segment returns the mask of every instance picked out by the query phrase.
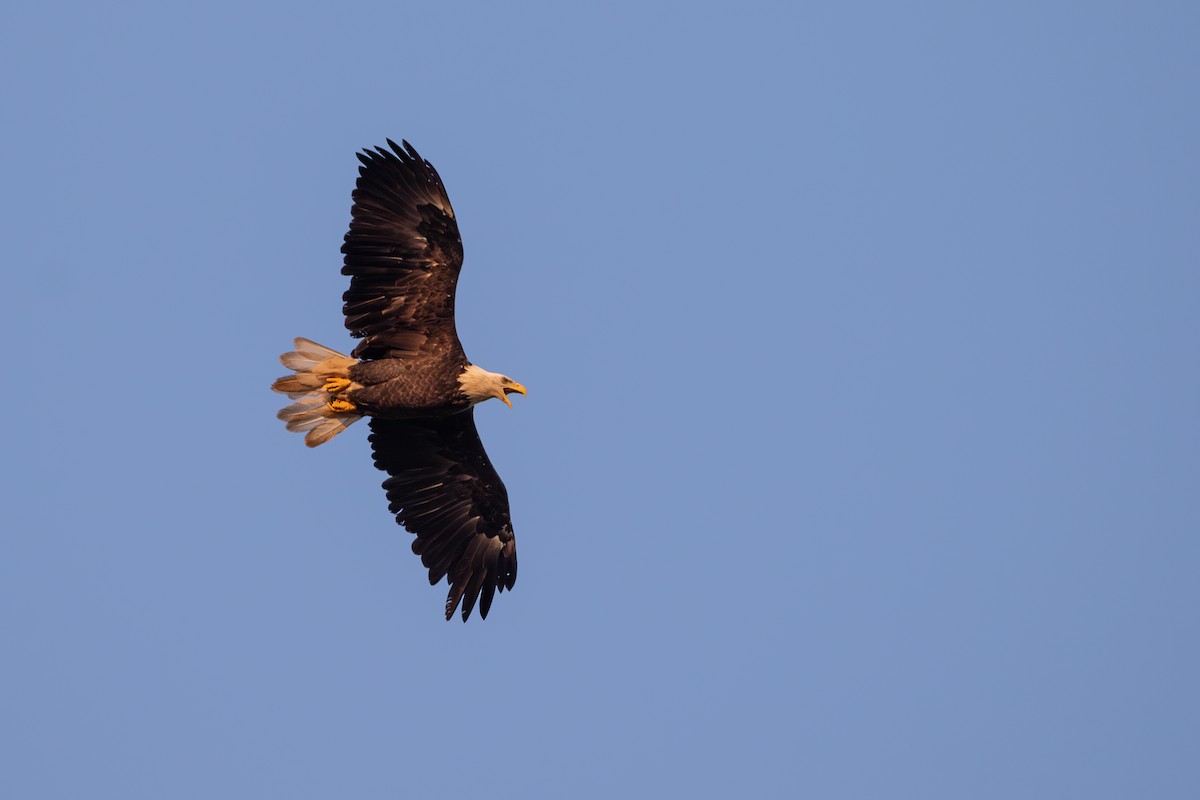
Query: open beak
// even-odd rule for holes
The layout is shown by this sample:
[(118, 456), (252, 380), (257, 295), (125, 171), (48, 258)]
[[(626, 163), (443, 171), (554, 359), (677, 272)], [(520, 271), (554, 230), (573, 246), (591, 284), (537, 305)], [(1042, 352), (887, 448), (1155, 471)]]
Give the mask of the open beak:
[(526, 389), (523, 385), (514, 382), (504, 387), (500, 395), (500, 399), (502, 399), (509, 408), (512, 408), (512, 404), (507, 395), (511, 393), (521, 393), (523, 396), (528, 395)]

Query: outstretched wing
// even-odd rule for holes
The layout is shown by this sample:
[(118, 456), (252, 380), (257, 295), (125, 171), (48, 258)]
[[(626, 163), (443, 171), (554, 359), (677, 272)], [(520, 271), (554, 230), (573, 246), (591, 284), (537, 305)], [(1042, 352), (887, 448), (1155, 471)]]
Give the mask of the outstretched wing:
[(453, 322), (455, 290), (463, 258), (461, 238), (449, 199), (436, 169), (405, 141), (402, 148), (388, 139), (390, 149), (365, 150), (357, 155), (362, 164), (353, 197), (352, 218), (342, 249), (345, 258), (342, 273), (351, 277), (350, 289), (343, 295), (345, 323), (352, 335), (362, 339), (352, 354), (361, 359), (399, 357), (420, 353), (445, 358), (462, 354)]
[(512, 589), (516, 580), (517, 562), (506, 488), (488, 459), (475, 427), (472, 409), (445, 417), (402, 420), (371, 417), (371, 437), (375, 466), (389, 474), (383, 485), (396, 520), (416, 536), (412, 548), (428, 569), (431, 585), (448, 576), (450, 587), (446, 605), (446, 619), (450, 619), (461, 599), (463, 621), (467, 619), (478, 598), (481, 618), (487, 616), (496, 590)]

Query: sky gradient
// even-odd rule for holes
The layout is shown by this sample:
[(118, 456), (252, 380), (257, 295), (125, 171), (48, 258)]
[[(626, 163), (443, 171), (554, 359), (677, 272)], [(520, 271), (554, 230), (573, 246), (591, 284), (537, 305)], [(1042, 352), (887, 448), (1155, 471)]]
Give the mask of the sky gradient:
[[(1192, 798), (1199, 781), (1200, 373), (1200, 10), (1188, 3), (866, 3), (354, 4), (16, 4), (0, 13), (2, 234), (8, 285), (0, 299), (9, 363), (1, 567), (0, 796), (15, 798), (513, 797)], [(267, 390), (294, 335), (346, 350), (339, 271), (359, 148), (407, 138), (440, 170), (456, 210), (466, 251), (458, 298), (459, 334), (472, 361), (525, 383), (530, 395), (477, 410), (482, 438), (510, 493), (521, 566), (515, 591), (498, 596), (487, 621), (442, 621), (445, 586), (432, 587), (390, 514), (361, 424), (312, 452), (273, 417), (283, 399)]]

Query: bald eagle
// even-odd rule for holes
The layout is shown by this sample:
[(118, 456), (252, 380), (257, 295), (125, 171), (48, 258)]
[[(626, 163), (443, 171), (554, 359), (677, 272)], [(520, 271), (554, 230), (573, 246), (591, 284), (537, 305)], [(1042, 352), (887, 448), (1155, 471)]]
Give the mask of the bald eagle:
[(474, 425), (473, 406), (495, 396), (511, 408), (510, 393), (527, 394), (521, 383), (470, 363), (457, 336), (454, 315), (456, 286), (464, 254), (454, 212), (438, 172), (406, 140), (401, 147), (389, 139), (388, 146), (356, 154), (361, 164), (343, 251), (343, 273), (352, 279), (343, 297), (346, 328), (360, 341), (349, 357), (300, 337), (280, 361), (294, 372), (275, 381), (272, 388), (295, 401), (277, 414), (290, 431), (304, 432), (308, 447), (324, 444), (363, 416), (369, 417), (375, 466), (390, 476), (382, 483), (395, 519), (416, 537), (411, 547), (428, 570), (431, 585), (446, 577), (450, 586), (444, 613), (449, 621), (460, 603), (465, 622), (478, 600), (480, 616), (487, 617), (495, 592), (513, 588), (518, 567), (506, 488), (489, 460)]

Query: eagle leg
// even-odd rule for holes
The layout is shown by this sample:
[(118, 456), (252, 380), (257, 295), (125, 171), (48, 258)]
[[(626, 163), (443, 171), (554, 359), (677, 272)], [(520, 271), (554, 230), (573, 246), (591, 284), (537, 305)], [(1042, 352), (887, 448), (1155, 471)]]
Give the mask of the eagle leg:
[(348, 378), (340, 377), (328, 377), (323, 387), (323, 391), (332, 395), (335, 395), (346, 390), (351, 386), (351, 382)]
[(344, 399), (339, 398), (329, 400), (327, 404), (332, 411), (339, 413), (344, 413), (351, 412), (356, 410), (356, 406), (352, 403)]

